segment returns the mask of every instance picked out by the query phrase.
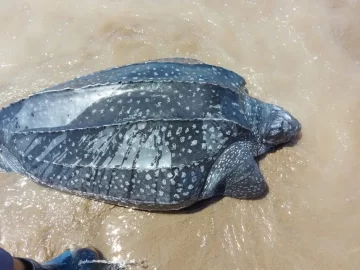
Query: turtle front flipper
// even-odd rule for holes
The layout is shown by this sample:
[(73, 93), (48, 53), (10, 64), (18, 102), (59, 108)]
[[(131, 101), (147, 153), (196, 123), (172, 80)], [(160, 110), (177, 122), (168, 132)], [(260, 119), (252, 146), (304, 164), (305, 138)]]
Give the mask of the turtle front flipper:
[(216, 160), (211, 169), (207, 178), (205, 186), (202, 193), (201, 199), (206, 199), (216, 195), (221, 195), (241, 199), (246, 199), (258, 197), (266, 190), (266, 184), (258, 166), (253, 156), (250, 146), (243, 142), (236, 142), (229, 146)]

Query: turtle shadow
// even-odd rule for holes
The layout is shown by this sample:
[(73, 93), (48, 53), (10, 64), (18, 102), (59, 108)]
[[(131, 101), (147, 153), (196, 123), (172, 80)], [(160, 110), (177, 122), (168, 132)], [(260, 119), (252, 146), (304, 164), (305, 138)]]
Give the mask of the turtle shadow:
[(193, 205), (187, 208), (183, 209), (177, 212), (180, 214), (193, 214), (199, 212), (208, 207), (218, 202), (224, 198), (223, 196), (214, 196), (214, 197), (200, 201), (197, 202)]
[(199, 201), (190, 206), (187, 207), (179, 210), (173, 210), (165, 212), (161, 211), (152, 211), (152, 212), (161, 214), (174, 215), (179, 215), (194, 214), (203, 210), (211, 205), (216, 203), (224, 198), (223, 196), (214, 196), (214, 197), (207, 199)]
[[(194, 214), (199, 212), (212, 205), (220, 201), (226, 197), (224, 196), (215, 196), (208, 199), (203, 200), (199, 201), (192, 205), (186, 208), (178, 210), (172, 210), (167, 212), (159, 211), (152, 211), (152, 212), (161, 214), (180, 215)], [(269, 192), (269, 189), (267, 184), (266, 187), (263, 193), (259, 196), (254, 198), (244, 199), (238, 199), (240, 200), (244, 200), (253, 201), (260, 200), (266, 197)]]

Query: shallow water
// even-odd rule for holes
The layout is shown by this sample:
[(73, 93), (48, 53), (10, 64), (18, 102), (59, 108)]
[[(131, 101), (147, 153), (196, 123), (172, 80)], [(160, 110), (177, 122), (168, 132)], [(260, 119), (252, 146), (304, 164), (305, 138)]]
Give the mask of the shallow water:
[(269, 154), (259, 162), (269, 187), (269, 192), (264, 199), (247, 201), (226, 198), (208, 205), (202, 204), (192, 211), (175, 214), (161, 214), (136, 211), (84, 199), (44, 188), (19, 175), (2, 173), (0, 177), (0, 245), (18, 256), (27, 256), (43, 261), (69, 247), (87, 245), (93, 245), (102, 251), (108, 259), (140, 262), (144, 260), (151, 269), (358, 269), (360, 262), (360, 235), (358, 231), (360, 223), (360, 140), (360, 76), (360, 4), (357, 0), (320, 1), (254, 0), (244, 1), (190, 1), (140, 0), (116, 1), (112, 0), (54, 1), (38, 0), (24, 1), (3, 0), (0, 9), (0, 105), (4, 106), (48, 86), (100, 69), (154, 58), (181, 56), (196, 58), (234, 70), (246, 78), (250, 94), (263, 100), (277, 104), (289, 110), (303, 125), (302, 138), (297, 144)]

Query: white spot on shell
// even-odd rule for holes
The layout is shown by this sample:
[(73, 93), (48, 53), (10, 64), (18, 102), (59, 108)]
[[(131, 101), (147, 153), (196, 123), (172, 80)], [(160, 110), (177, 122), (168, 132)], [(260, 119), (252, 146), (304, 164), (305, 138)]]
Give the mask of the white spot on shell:
[(191, 146), (193, 146), (197, 144), (197, 140), (193, 140), (191, 143)]

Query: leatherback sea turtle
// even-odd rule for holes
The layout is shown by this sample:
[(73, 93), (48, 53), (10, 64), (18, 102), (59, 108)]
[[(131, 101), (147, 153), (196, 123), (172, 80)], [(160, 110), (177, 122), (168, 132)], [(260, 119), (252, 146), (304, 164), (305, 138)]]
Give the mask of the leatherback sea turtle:
[(229, 70), (200, 62), (196, 60), (174, 58), (133, 64), (97, 72), (51, 87), (10, 105), (0, 111), (0, 165), (4, 171), (13, 171), (28, 176), (38, 183), (63, 191), (120, 205), (149, 210), (174, 210), (190, 206), (200, 200), (218, 195), (236, 198), (252, 198), (261, 195), (267, 186), (254, 158), (281, 144), (287, 143), (295, 138), (301, 127), (299, 122), (280, 107), (265, 103), (248, 95), (243, 77)]

